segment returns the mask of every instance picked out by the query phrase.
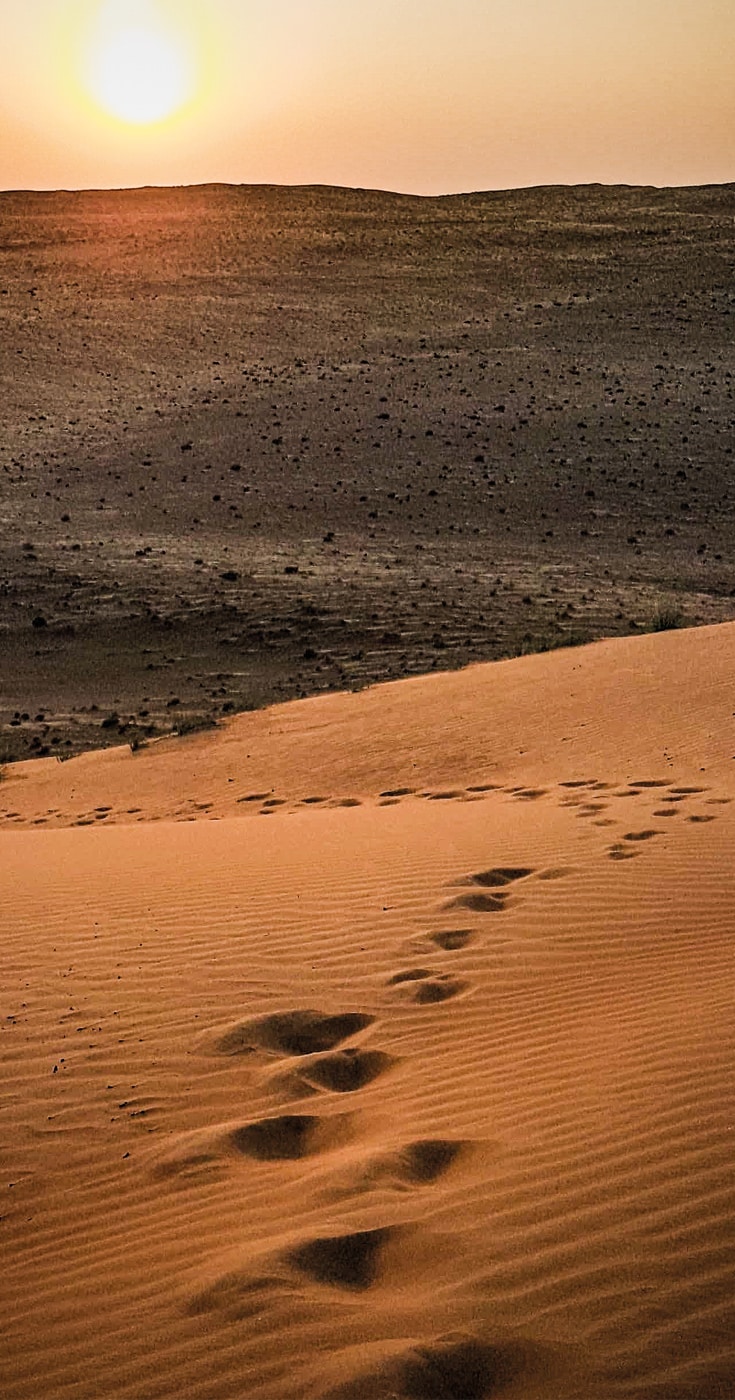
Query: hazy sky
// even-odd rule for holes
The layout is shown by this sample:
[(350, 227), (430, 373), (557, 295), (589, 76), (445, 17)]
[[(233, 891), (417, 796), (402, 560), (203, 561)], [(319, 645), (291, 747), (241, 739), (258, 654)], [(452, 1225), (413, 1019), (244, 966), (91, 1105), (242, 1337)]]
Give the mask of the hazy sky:
[(0, 188), (63, 188), (218, 181), (346, 184), (428, 193), (565, 182), (692, 184), (735, 180), (735, 0), (0, 0)]

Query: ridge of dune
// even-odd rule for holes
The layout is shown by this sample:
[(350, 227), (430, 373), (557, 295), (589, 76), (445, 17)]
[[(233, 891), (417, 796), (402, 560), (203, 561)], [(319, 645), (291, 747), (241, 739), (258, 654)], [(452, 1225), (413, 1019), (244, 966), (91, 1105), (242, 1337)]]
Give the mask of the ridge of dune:
[(1, 782), (0, 985), (5, 1010), (0, 1025), (0, 1206), (4, 1400), (412, 1400), (728, 1400), (735, 1391), (735, 1187), (733, 1176), (735, 722), (732, 684), (735, 625), (618, 640), (239, 715), (216, 733), (10, 769)]
[(397, 788), (458, 787), (485, 781), (540, 781), (557, 776), (559, 767), (585, 777), (578, 765), (599, 765), (624, 780), (643, 764), (664, 775), (674, 764), (690, 773), (728, 774), (735, 750), (731, 680), (735, 658), (735, 623), (604, 641), (585, 647), (535, 655), (380, 685), (360, 692), (330, 694), (239, 715), (212, 732), (157, 742), (137, 753), (125, 748), (92, 752), (64, 763), (46, 758), (7, 767), (0, 791), (0, 821), (62, 825), (92, 817), (106, 821), (239, 814), (258, 809), (254, 796), (291, 804), (310, 798), (346, 800)]

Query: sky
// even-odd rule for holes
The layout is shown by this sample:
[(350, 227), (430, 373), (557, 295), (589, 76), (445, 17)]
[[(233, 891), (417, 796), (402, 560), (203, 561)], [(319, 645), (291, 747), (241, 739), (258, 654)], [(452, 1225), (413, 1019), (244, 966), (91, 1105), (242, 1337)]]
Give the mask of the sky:
[(56, 189), (225, 182), (347, 185), (428, 194), (564, 183), (700, 184), (735, 180), (735, 0), (0, 0), (0, 189)]

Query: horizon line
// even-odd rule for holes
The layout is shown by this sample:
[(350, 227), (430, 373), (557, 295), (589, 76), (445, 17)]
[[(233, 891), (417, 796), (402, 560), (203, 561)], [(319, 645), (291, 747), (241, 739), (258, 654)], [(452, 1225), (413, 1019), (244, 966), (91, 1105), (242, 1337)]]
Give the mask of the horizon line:
[(97, 186), (49, 186), (9, 187), (0, 189), (0, 196), (120, 194), (195, 191), (210, 189), (238, 191), (247, 190), (328, 191), (344, 193), (381, 195), (393, 198), (430, 201), (549, 191), (617, 190), (669, 192), (735, 189), (734, 181), (708, 181), (701, 184), (659, 184), (651, 183), (588, 181), (480, 188), (431, 194), (369, 186), (333, 184), (328, 182), (210, 181), (198, 181), (180, 184), (156, 184)]

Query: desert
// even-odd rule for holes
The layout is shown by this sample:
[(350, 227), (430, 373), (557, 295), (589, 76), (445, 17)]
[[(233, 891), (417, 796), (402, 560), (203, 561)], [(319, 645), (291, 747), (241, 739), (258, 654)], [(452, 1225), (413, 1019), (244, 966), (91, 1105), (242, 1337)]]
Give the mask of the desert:
[(556, 187), (430, 199), (326, 187), (210, 187), (0, 195), (0, 930), (2, 1400), (730, 1400), (735, 1391), (734, 1025), (735, 582), (732, 570), (734, 188)]
[(651, 627), (657, 617), (705, 624), (733, 618), (732, 533), (734, 185), (675, 190), (588, 186), (427, 198), (338, 189), (258, 187), (0, 195), (0, 625), (4, 660), (0, 698), (0, 759), (144, 739), (260, 705)]
[(8, 1397), (256, 1397), (260, 1400), (613, 1400), (725, 1400), (735, 1385), (732, 1139), (734, 624), (610, 640), (284, 704), (226, 719), (215, 731), (96, 751), (60, 764), (54, 756), (7, 766), (2, 783), (2, 886), (3, 1394)]

